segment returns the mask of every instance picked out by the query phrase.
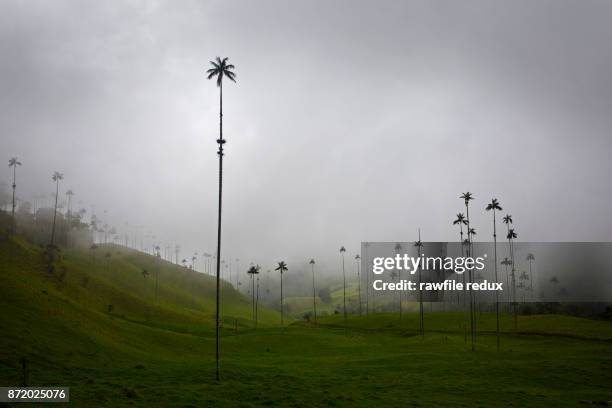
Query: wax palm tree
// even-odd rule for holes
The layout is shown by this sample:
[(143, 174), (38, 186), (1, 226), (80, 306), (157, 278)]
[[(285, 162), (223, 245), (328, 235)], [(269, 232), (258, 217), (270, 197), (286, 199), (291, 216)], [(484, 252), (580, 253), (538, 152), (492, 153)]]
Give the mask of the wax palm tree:
[(219, 115), (219, 139), (217, 139), (218, 146), (219, 166), (218, 214), (217, 249), (216, 282), (216, 379), (220, 381), (220, 271), (221, 249), (221, 231), (222, 197), (223, 154), (223, 145), (227, 142), (223, 138), (223, 121), (222, 98), (223, 94), (222, 90), (223, 78), (226, 77), (235, 83), (234, 65), (228, 63), (228, 57), (222, 59), (217, 57), (215, 61), (210, 61), (213, 67), (207, 70), (208, 79), (216, 78), (217, 85), (220, 91), (220, 97), (219, 102), (220, 106)]
[(529, 263), (529, 268), (530, 284), (530, 288), (532, 291), (533, 287), (533, 281), (532, 266), (532, 262), (536, 261), (535, 260), (535, 257), (533, 253), (529, 253), (526, 258), (526, 259)]
[(74, 192), (70, 189), (68, 190), (67, 190), (65, 194), (66, 194), (68, 198), (67, 209), (67, 214), (69, 221), (71, 217), (71, 203)]
[(15, 213), (16, 203), (15, 199), (16, 187), (16, 168), (22, 164), (17, 157), (14, 157), (9, 160), (8, 166), (13, 168), (13, 172), (12, 195), (12, 224), (11, 231), (14, 236), (15, 233), (16, 226), (15, 217)]
[(155, 288), (155, 297), (157, 301), (158, 295), (158, 283), (159, 279), (160, 261), (160, 248), (157, 244), (154, 247), (154, 254), (156, 258), (156, 277)]
[[(496, 198), (493, 198), (491, 202), (486, 206), (485, 211), (492, 211), (493, 217), (493, 227), (494, 249), (494, 270), (495, 282), (498, 282), (497, 255), (497, 250), (496, 219), (495, 212), (503, 210)], [(500, 347), (500, 337), (499, 314), (499, 295), (498, 291), (495, 292), (496, 302), (496, 342), (498, 351)]]
[(63, 174), (59, 173), (60, 172), (55, 171), (52, 176), (52, 180), (56, 183), (55, 204), (54, 208), (54, 212), (52, 228), (50, 247), (54, 247), (55, 241), (55, 234), (56, 220), (58, 200), (59, 188), (59, 183), (63, 178)]
[[(466, 209), (467, 235), (467, 239), (468, 243), (467, 248), (467, 255), (471, 257), (472, 244), (472, 238), (470, 228), (469, 202), (474, 199), (473, 194), (469, 192), (465, 192), (459, 197), (464, 200), (464, 202)], [(471, 332), (472, 346), (472, 352), (474, 349), (474, 308), (473, 293), (470, 289), (469, 294), (469, 311)], [(472, 281), (471, 280), (471, 273), (468, 272), (468, 280)]]
[[(502, 219), (504, 224), (506, 224), (507, 228), (507, 232), (509, 235), (510, 230), (510, 226), (511, 226), (513, 222), (513, 218), (510, 214), (506, 214)], [(508, 237), (508, 257), (510, 258), (510, 262), (508, 265), (512, 266), (513, 265), (513, 261), (511, 243), (510, 239)], [(511, 303), (511, 298), (510, 300), (511, 292), (510, 290), (509, 293), (509, 297), (508, 302), (509, 300), (509, 306)]]
[(341, 255), (342, 259), (343, 282), (343, 312), (345, 329), (345, 333), (346, 335), (347, 327), (347, 320), (346, 299), (346, 284), (345, 265), (345, 261), (344, 254), (346, 250), (344, 246), (341, 246), (340, 250), (339, 251)]
[(518, 237), (517, 234), (513, 228), (509, 228), (507, 235), (507, 238), (509, 242), (511, 263), (511, 273), (513, 301), (513, 306), (514, 322), (515, 330), (517, 329), (518, 321), (518, 315), (516, 299), (516, 284), (515, 269), (514, 252), (513, 241)]
[(522, 271), (522, 272), (519, 276), (519, 287), (522, 289), (523, 293), (523, 297), (522, 301), (524, 304), (525, 300), (525, 292), (528, 288), (525, 281), (529, 280), (529, 275), (525, 272), (527, 271)]
[[(424, 336), (424, 315), (423, 298), (421, 286), (422, 276), (421, 272), (422, 268), (418, 269), (419, 293), (419, 327), (421, 336)], [(417, 257), (420, 257), (422, 254), (423, 243), (420, 236), (420, 229), (419, 232), (419, 240), (415, 241), (413, 245), (417, 250)]]
[(254, 322), (255, 322), (255, 326), (257, 325), (256, 320), (256, 316), (255, 295), (255, 275), (259, 274), (259, 271), (260, 267), (258, 266), (253, 265), (247, 270), (247, 274), (249, 274), (251, 280), (252, 292), (252, 317)]
[(364, 255), (366, 259), (366, 264), (369, 268), (365, 271), (366, 279), (366, 285), (365, 298), (366, 312), (366, 316), (370, 315), (369, 314), (369, 275), (370, 277), (369, 265), (368, 250), (370, 246), (370, 242), (366, 242), (365, 244), (364, 242)]
[(361, 259), (359, 254), (358, 253), (355, 257), (357, 269), (358, 289), (359, 314), (361, 317), (362, 313), (362, 307), (361, 288), (360, 267), (361, 266), (360, 262), (360, 258)]
[(284, 261), (280, 261), (275, 269), (276, 270), (280, 272), (280, 283), (281, 305), (281, 327), (284, 328), (284, 314), (283, 295), (283, 282), (282, 278), (284, 272), (288, 271), (288, 267)]
[(470, 230), (469, 232), (470, 228), (469, 207), (469, 201), (473, 200), (474, 198), (473, 194), (469, 192), (465, 192), (459, 197), (464, 200), (464, 202), (466, 209), (466, 219), (468, 231), (468, 239), (471, 243)]
[[(504, 266), (506, 277), (506, 287), (507, 289), (510, 285), (509, 274), (508, 270), (508, 266), (512, 265), (512, 261), (507, 257), (505, 257), (504, 260), (501, 261), (501, 265), (505, 265)], [(510, 297), (508, 295), (508, 301), (510, 301)], [(510, 291), (508, 291), (508, 294), (510, 294)]]
[(459, 225), (460, 227), (460, 242), (463, 242), (463, 225), (467, 225), (468, 223), (463, 213), (459, 213), (455, 216), (458, 217), (453, 221), (453, 225)]
[(316, 322), (317, 318), (316, 303), (316, 296), (315, 277), (315, 273), (314, 269), (315, 261), (316, 260), (312, 259), (308, 262), (311, 266), (312, 278), (313, 299), (313, 311), (314, 321)]
[[(402, 319), (402, 292), (398, 291), (398, 299), (399, 317), (400, 322)], [(394, 249), (397, 255), (402, 251), (402, 247), (400, 243), (396, 243)], [(398, 282), (401, 282), (401, 269), (398, 269), (397, 274)]]

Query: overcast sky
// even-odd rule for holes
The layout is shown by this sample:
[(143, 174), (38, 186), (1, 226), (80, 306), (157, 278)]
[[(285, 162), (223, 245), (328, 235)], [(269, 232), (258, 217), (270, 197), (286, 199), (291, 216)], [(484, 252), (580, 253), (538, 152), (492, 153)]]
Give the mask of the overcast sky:
[[(490, 215), (481, 210), (493, 196), (513, 215), (519, 238), (525, 241), (612, 241), (612, 161), (612, 1), (293, 1), (0, 1), (0, 151), (5, 160), (15, 155), (21, 159), (17, 194), (24, 199), (54, 191), (50, 176), (55, 169), (66, 174), (61, 188), (75, 190), (74, 202), (99, 213), (107, 209), (109, 221), (116, 226), (143, 224), (165, 243), (180, 243), (187, 258), (193, 251), (215, 251), (217, 187), (218, 88), (204, 76), (210, 59), (226, 55), (236, 67), (237, 83), (224, 86), (224, 131), (226, 138), (224, 201), (224, 255), (265, 264), (282, 259), (301, 267), (311, 257), (328, 260), (330, 269), (341, 245), (351, 254), (358, 253), (360, 241), (413, 241), (420, 226), (424, 240), (453, 240), (459, 235), (451, 223), (456, 213), (464, 210), (459, 193), (470, 190), (476, 196), (470, 216), (481, 240), (488, 240), (492, 232)], [(2, 181), (9, 185), (8, 167)]]

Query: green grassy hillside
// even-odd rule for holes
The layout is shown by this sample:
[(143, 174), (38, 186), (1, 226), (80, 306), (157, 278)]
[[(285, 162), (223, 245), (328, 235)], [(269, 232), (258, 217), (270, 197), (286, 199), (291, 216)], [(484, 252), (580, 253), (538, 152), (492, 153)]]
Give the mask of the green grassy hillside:
[[(28, 356), (34, 366), (51, 358), (70, 360), (75, 357), (87, 365), (96, 365), (117, 359), (165, 355), (171, 343), (173, 355), (184, 353), (185, 358), (208, 347), (214, 335), (214, 305), (215, 283), (213, 278), (157, 259), (151, 256), (112, 245), (101, 246), (96, 250), (62, 250), (62, 259), (54, 265), (54, 271), (48, 271), (43, 256), (43, 250), (19, 239), (9, 245), (6, 241), (0, 247), (0, 308), (2, 312), (0, 322), (0, 358), (4, 369), (15, 365), (17, 357)], [(232, 335), (252, 327), (250, 300), (224, 283), (222, 290), (223, 335)], [(280, 320), (278, 313), (262, 306), (259, 310), (259, 323), (262, 327), (275, 324)], [(149, 275), (143, 276), (143, 269), (149, 270)], [(157, 297), (155, 288), (158, 274)]]
[[(342, 315), (321, 316), (317, 325), (298, 321), (281, 330), (277, 312), (261, 308), (259, 329), (251, 326), (249, 300), (226, 285), (223, 290), (222, 382), (214, 381), (213, 279), (167, 263), (160, 263), (158, 294), (155, 298), (156, 258), (109, 245), (94, 251), (68, 250), (52, 272), (46, 271), (41, 249), (20, 241), (14, 243), (12, 263), (6, 242), (0, 245), (0, 385), (19, 385), (22, 375), (20, 359), (27, 359), (29, 385), (70, 386), (72, 407), (170, 406), (185, 407), (218, 406), (484, 406), (508, 407), (523, 406), (572, 406), (612, 401), (612, 323), (565, 316), (520, 316), (516, 331), (510, 316), (502, 315), (502, 350), (496, 351), (494, 331), (495, 316), (487, 313), (479, 314), (475, 352), (465, 342), (462, 313), (425, 313), (425, 337), (417, 335), (418, 315), (406, 312), (401, 321), (392, 313), (349, 317), (346, 331)], [(147, 269), (151, 275), (142, 277), (142, 269)]]

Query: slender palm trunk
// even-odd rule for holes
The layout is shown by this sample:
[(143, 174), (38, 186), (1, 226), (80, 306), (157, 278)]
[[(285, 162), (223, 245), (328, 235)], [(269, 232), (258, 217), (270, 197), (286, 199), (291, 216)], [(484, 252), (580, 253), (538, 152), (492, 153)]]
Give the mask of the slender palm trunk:
[[(473, 352), (475, 350), (474, 341), (475, 334), (474, 331), (474, 311), (473, 294), (472, 290), (469, 291), (470, 311), (469, 310), (470, 317), (470, 321), (471, 343), (471, 348)], [(468, 231), (467, 235), (468, 237), (468, 257), (472, 255), (471, 253), (472, 249), (471, 244), (470, 223), (469, 212), (469, 204), (467, 200), (466, 202), (467, 227)], [(473, 282), (471, 270), (468, 271), (469, 277), (469, 281)]]
[[(493, 235), (494, 239), (494, 262), (495, 282), (498, 282), (497, 250), (496, 231), (496, 227), (495, 208), (493, 208), (493, 223), (494, 231)], [(496, 342), (497, 350), (501, 349), (500, 348), (500, 333), (499, 310), (499, 295), (498, 291), (495, 292), (496, 306)]]
[[(532, 266), (532, 261), (533, 260), (529, 259), (529, 268), (530, 286), (530, 290), (533, 290), (533, 283)], [(533, 294), (532, 297), (533, 299)]]
[(370, 265), (369, 259), (367, 253), (367, 248), (366, 246), (364, 253), (366, 261), (366, 283), (365, 298), (366, 312), (366, 316), (370, 315), (369, 314), (369, 274), (370, 276), (369, 267), (369, 263)]
[(361, 317), (362, 313), (362, 303), (361, 286), (360, 267), (360, 259), (357, 265), (358, 287), (358, 292), (359, 310), (359, 314)]
[(257, 276), (256, 294), (255, 309), (255, 326), (257, 329), (258, 321), (258, 309), (259, 291), (259, 277)]
[(215, 315), (216, 325), (215, 347), (216, 351), (216, 368), (215, 372), (216, 380), (220, 381), (220, 272), (221, 250), (221, 232), (222, 210), (222, 185), (223, 163), (223, 145), (225, 142), (222, 135), (222, 81), (220, 84), (220, 111), (219, 115), (220, 123), (220, 134), (218, 142), (219, 146), (218, 152), (219, 160), (219, 178), (218, 211), (217, 251), (216, 264), (216, 311)]
[(15, 233), (16, 228), (15, 213), (15, 209), (16, 205), (15, 201), (16, 185), (16, 164), (13, 168), (14, 172), (13, 176), (12, 193), (12, 225), (11, 230), (13, 236)]
[[(465, 271), (462, 276), (464, 291), (462, 297), (463, 309), (465, 313), (464, 324), (463, 323), (464, 329), (464, 342), (467, 343), (467, 328), (468, 318), (467, 303), (466, 301), (467, 295), (465, 291), (466, 285), (466, 276)], [(464, 257), (463, 239), (462, 222), (460, 222), (460, 247), (461, 257)]]
[(514, 329), (517, 330), (518, 322), (518, 312), (517, 308), (516, 289), (515, 265), (514, 252), (514, 245), (513, 240), (514, 239), (510, 238), (510, 249), (512, 266), (511, 269), (511, 276), (513, 289), (512, 292), (512, 296), (514, 320)]
[(345, 267), (344, 252), (342, 255), (342, 259), (343, 279), (343, 313), (344, 317), (345, 335), (347, 331), (347, 320), (346, 299), (346, 282)]
[(54, 212), (52, 228), (51, 242), (51, 246), (53, 246), (55, 241), (55, 232), (56, 224), (57, 206), (58, 200), (59, 184), (59, 180), (57, 180), (56, 183), (56, 192), (55, 199)]
[[(398, 291), (399, 301), (399, 305), (398, 303), (399, 309), (399, 319), (401, 322), (402, 318), (402, 291)], [(401, 282), (401, 269), (399, 269), (398, 272), (398, 283)], [(399, 252), (398, 253), (399, 255)]]
[(316, 323), (317, 319), (316, 302), (316, 296), (315, 281), (314, 264), (311, 265), (312, 272), (312, 276), (313, 294), (313, 308), (314, 320)]
[(157, 302), (158, 296), (158, 288), (159, 270), (160, 266), (159, 259), (159, 257), (156, 261), (156, 273), (155, 292), (155, 298)]
[(254, 274), (251, 274), (251, 283), (252, 305), (252, 315), (254, 321), (255, 319), (255, 278)]
[(282, 270), (281, 272), (280, 283), (281, 301), (281, 328), (284, 328), (284, 316), (283, 297), (283, 287), (282, 274)]

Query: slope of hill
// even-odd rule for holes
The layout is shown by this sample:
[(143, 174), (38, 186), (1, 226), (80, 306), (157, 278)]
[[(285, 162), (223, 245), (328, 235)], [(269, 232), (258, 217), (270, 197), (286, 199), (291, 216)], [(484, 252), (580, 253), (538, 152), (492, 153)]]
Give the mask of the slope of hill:
[[(47, 269), (43, 250), (19, 239), (0, 243), (0, 341), (0, 369), (17, 366), (17, 359), (26, 355), (36, 366), (45, 365), (48, 355), (88, 365), (104, 364), (110, 360), (126, 358), (133, 360), (150, 355), (163, 356), (168, 354), (167, 348), (171, 343), (173, 358), (179, 356), (189, 357), (214, 343), (214, 312), (215, 290), (213, 278), (157, 259), (149, 255), (112, 245), (102, 245), (96, 250), (62, 250), (61, 260), (55, 263), (52, 272)], [(222, 287), (223, 336), (229, 336), (252, 327), (250, 301), (226, 283)], [(276, 325), (279, 320), (278, 313), (261, 306), (259, 310), (259, 323), (261, 327)]]

